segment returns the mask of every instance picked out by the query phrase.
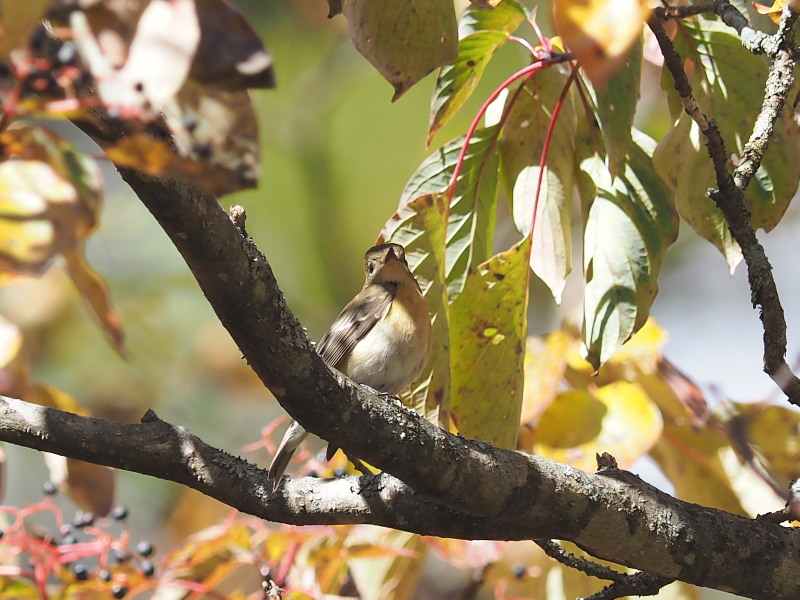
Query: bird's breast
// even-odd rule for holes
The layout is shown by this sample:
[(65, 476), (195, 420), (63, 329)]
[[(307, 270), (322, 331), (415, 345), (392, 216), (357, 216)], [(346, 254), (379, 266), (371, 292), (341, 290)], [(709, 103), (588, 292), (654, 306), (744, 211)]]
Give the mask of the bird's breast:
[(400, 285), (387, 315), (373, 326), (371, 330), (356, 344), (352, 352), (340, 369), (355, 381), (393, 395), (397, 394), (417, 379), (426, 365), (430, 355), (432, 336), (430, 319), (424, 299), (415, 289), (407, 285)]

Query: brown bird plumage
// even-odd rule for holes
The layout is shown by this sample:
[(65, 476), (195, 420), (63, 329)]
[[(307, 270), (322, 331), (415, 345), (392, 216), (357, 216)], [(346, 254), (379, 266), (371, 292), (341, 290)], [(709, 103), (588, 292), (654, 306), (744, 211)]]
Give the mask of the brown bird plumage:
[[(347, 375), (356, 382), (388, 395), (396, 395), (420, 376), (430, 356), (432, 343), (432, 330), (429, 313), (420, 288), (408, 267), (403, 246), (391, 243), (374, 246), (365, 253), (365, 282), (363, 288), (345, 307), (316, 347), (324, 362)], [(275, 491), (293, 453), (308, 434), (296, 421), (292, 421), (277, 450), (269, 470)], [(337, 449), (329, 447), (329, 458)]]

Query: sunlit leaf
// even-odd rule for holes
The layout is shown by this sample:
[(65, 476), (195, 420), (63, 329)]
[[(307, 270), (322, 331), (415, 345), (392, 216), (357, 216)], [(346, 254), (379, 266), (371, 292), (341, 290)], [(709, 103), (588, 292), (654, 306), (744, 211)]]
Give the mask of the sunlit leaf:
[(399, 243), (406, 248), (406, 255), (411, 269), (420, 285), (433, 321), (433, 352), (426, 369), (420, 377), (420, 385), (412, 386), (407, 402), (418, 412), (445, 429), (449, 429), (450, 391), (450, 373), (448, 309), (445, 268), (445, 238), (446, 198), (440, 194), (426, 194), (403, 205), (387, 222), (381, 235), (382, 241)]
[(677, 208), (682, 218), (694, 229), (697, 234), (713, 243), (722, 252), (731, 274), (742, 259), (741, 249), (734, 240), (721, 212), (717, 208), (712, 200), (705, 195), (705, 190), (716, 186), (716, 181), (706, 153), (702, 135), (688, 115), (681, 115), (676, 125), (662, 137), (653, 155), (653, 162), (659, 174), (673, 192)]
[(745, 437), (755, 448), (764, 460), (769, 472), (778, 479), (779, 483), (788, 489), (789, 483), (800, 478), (800, 413), (781, 406), (767, 406), (760, 404), (737, 404), (736, 408), (745, 426)]
[(459, 109), (471, 95), (480, 80), (484, 70), (494, 54), (525, 19), (525, 11), (516, 0), (505, 0), (493, 9), (480, 8), (475, 5), (469, 5), (466, 9), (459, 25), (459, 42), (457, 59), (452, 63), (444, 66), (440, 71), (433, 94), (428, 137), (428, 144), (437, 132)]
[(596, 196), (590, 206), (584, 233), (584, 266), (585, 286), (583, 335), (587, 359), (596, 369), (613, 355), (646, 321), (658, 289), (657, 280), (666, 249), (676, 239), (678, 230), (677, 217), (670, 201), (668, 190), (654, 170), (651, 158), (654, 142), (639, 133), (635, 138), (625, 169), (612, 183), (607, 169), (595, 159), (586, 159), (582, 167), (592, 178), (596, 187)]
[(18, 327), (0, 315), (0, 369), (6, 368), (18, 355), (22, 345), (22, 335)]
[(425, 537), (421, 538), (429, 548), (447, 562), (459, 568), (480, 568), (499, 559), (506, 547), (506, 543), (492, 540), (461, 540), (449, 538)]
[[(365, 600), (403, 600), (412, 598), (422, 571), (427, 547), (421, 540), (419, 535), (397, 530), (388, 531), (374, 527), (370, 528), (360, 528), (348, 538), (349, 568), (361, 597)], [(362, 548), (355, 547), (354, 543), (358, 543)]]
[(40, 127), (23, 127), (6, 130), (0, 134), (0, 268), (22, 274), (40, 274), (56, 254), (71, 250), (84, 241), (96, 225), (101, 204), (101, 181), (98, 167), (95, 162), (79, 152), (69, 143), (50, 131)]
[[(70, 21), (78, 49), (94, 77), (98, 94), (105, 104), (122, 116), (151, 119), (156, 117), (167, 101), (173, 98), (186, 81), (200, 40), (200, 30), (195, 2), (191, 0), (174, 0), (170, 2), (138, 3), (143, 9), (114, 6), (110, 3), (99, 3), (85, 12), (76, 11), (71, 14)], [(125, 19), (121, 21), (112, 17), (109, 12)]]
[(410, 0), (395, 0), (391, 2), (367, 2), (356, 0), (343, 0), (342, 11), (347, 20), (351, 39), (356, 48), (396, 90), (392, 100), (397, 99), (419, 80), (436, 68), (453, 61), (457, 55), (457, 23), (453, 3), (449, 0), (431, 0), (421, 3)]
[(625, 160), (632, 143), (632, 132), (637, 103), (640, 96), (640, 86), (642, 67), (642, 37), (636, 39), (625, 58), (623, 66), (606, 84), (596, 89), (592, 86), (587, 86), (593, 97), (598, 121), (603, 135), (604, 146), (608, 156), (608, 164), (611, 175), (615, 177)]
[(513, 448), (516, 444), (522, 403), (524, 350), (527, 331), (528, 279), (527, 256), (530, 246), (529, 237), (508, 250), (495, 256), (469, 275), (463, 293), (452, 303), (450, 311), (452, 396), (451, 405), (454, 420), (460, 432), (470, 438), (492, 442), (498, 447)]
[(187, 538), (167, 553), (162, 559), (161, 568), (165, 579), (185, 579), (204, 583), (209, 589), (213, 589), (223, 580), (230, 576), (241, 563), (247, 563), (252, 560), (250, 531), (241, 523), (226, 521), (221, 524), (206, 528)]
[(553, 116), (553, 110), (567, 83), (567, 74), (558, 68), (551, 68), (540, 72), (518, 92), (510, 95), (508, 103), (513, 99), (500, 142), (501, 172), (506, 190), (511, 194), (513, 219), (518, 231), (524, 235), (530, 235), (533, 226), (533, 245), (530, 264), (534, 272), (551, 290), (555, 299), (559, 302), (566, 278), (572, 267), (571, 222), (571, 201), (576, 159), (574, 143), (576, 113), (572, 94), (567, 95), (552, 134), (543, 171), (540, 164), (547, 133)]
[[(676, 48), (691, 66), (694, 95), (705, 114), (714, 119), (726, 143), (732, 169), (739, 159), (762, 105), (764, 84), (767, 76), (767, 64), (762, 58), (752, 54), (743, 47), (737, 34), (720, 21), (700, 17), (683, 23), (675, 39)], [(673, 89), (674, 83), (666, 69), (662, 74), (662, 87), (670, 93), (674, 130), (661, 141), (655, 158), (659, 171), (674, 191), (680, 213), (700, 235), (713, 242), (724, 254), (731, 270), (739, 259), (718, 210), (704, 195), (708, 187), (718, 187), (702, 136), (696, 123), (684, 116), (678, 118), (682, 110)], [(797, 189), (800, 172), (790, 166), (800, 163), (800, 146), (797, 126), (790, 111), (785, 111), (777, 122), (762, 164), (745, 193), (745, 202), (750, 213), (753, 227), (770, 231), (780, 220)], [(794, 88), (787, 93), (792, 98), (798, 94)]]
[(558, 0), (553, 3), (554, 22), (557, 31), (569, 50), (577, 60), (595, 86), (603, 86), (621, 66), (631, 46), (640, 35), (651, 10), (647, 0)]
[(775, 0), (771, 6), (767, 6), (756, 2), (752, 2), (753, 6), (759, 14), (767, 15), (775, 24), (779, 23), (784, 6), (787, 2), (784, 0)]
[(675, 487), (675, 495), (682, 500), (739, 514), (745, 514), (719, 458), (718, 450), (730, 447), (730, 442), (721, 434), (708, 428), (698, 429), (692, 428), (688, 421), (670, 420), (665, 418), (664, 435), (649, 452)]
[[(496, 127), (490, 127), (476, 131), (471, 139), (451, 202), (447, 232), (446, 267), (448, 286), (448, 297), (451, 302), (463, 289), (467, 275), (492, 255), (492, 243), (496, 216), (497, 180)], [(450, 183), (464, 141), (463, 137), (450, 142), (426, 158), (406, 185), (400, 200), (401, 207), (416, 198), (425, 194), (445, 191)]]
[(660, 437), (662, 429), (662, 421), (660, 412), (640, 386), (634, 383), (618, 382), (604, 386), (593, 392), (585, 390), (571, 390), (560, 393), (541, 416), (536, 432), (536, 446), (528, 449), (536, 454), (588, 471), (595, 470), (597, 453), (609, 452), (616, 458), (621, 468), (628, 468), (639, 458), (647, 453)]
[(521, 423), (525, 424), (535, 422), (555, 398), (567, 366), (567, 350), (578, 342), (561, 330), (557, 329), (544, 338), (528, 337), (524, 365), (525, 376), (521, 417)]
[(103, 278), (90, 266), (85, 257), (83, 247), (81, 246), (64, 253), (68, 272), (79, 292), (114, 348), (122, 355), (125, 356), (124, 333), (119, 315), (113, 308), (109, 289)]

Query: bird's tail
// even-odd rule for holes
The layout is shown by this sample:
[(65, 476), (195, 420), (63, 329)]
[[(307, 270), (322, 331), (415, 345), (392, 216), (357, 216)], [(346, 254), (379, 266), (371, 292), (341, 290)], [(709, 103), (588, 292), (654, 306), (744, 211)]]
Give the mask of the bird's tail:
[(308, 433), (298, 422), (292, 421), (283, 438), (276, 452), (269, 469), (269, 476), (273, 483), (273, 491), (277, 491), (284, 473), (294, 453), (301, 443), (307, 437)]

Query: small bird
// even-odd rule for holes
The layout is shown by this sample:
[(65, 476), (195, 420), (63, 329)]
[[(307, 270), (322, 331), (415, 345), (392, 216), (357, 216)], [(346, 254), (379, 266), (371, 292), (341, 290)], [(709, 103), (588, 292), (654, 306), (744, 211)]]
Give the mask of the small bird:
[[(354, 381), (376, 392), (390, 396), (396, 395), (420, 376), (430, 357), (432, 345), (432, 328), (429, 313), (419, 285), (408, 267), (404, 246), (394, 243), (373, 246), (365, 254), (365, 282), (362, 289), (344, 308), (317, 346), (317, 351), (325, 363), (347, 375)], [(269, 469), (274, 491), (278, 488), (283, 474), (293, 454), (308, 433), (298, 422), (292, 421), (277, 450)], [(336, 447), (329, 447), (328, 459), (335, 453)]]

